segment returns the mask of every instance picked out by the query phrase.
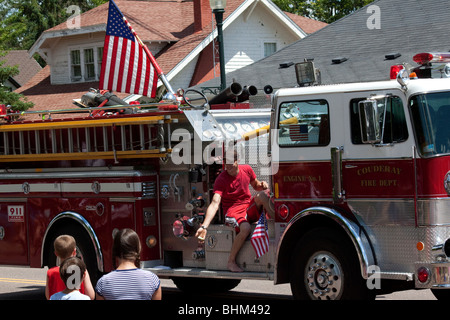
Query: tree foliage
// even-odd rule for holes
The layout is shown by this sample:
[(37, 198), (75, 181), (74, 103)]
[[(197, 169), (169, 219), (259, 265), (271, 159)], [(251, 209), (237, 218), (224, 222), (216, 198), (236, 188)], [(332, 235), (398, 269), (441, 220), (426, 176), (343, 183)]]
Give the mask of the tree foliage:
[[(107, 2), (107, 0), (72, 0), (69, 2), (65, 0), (0, 0), (0, 16), (2, 17), (0, 21), (0, 104), (12, 105), (14, 110), (23, 111), (33, 106), (33, 103), (27, 101), (23, 95), (13, 92), (3, 85), (9, 77), (14, 77), (19, 72), (17, 67), (4, 66), (4, 62), (2, 58), (5, 54), (5, 51), (14, 50), (29, 50), (43, 32), (65, 21), (74, 14), (68, 8), (70, 5), (77, 5), (82, 13)], [(44, 65), (43, 60), (39, 57), (35, 57), (41, 65)]]
[(53, 27), (67, 20), (73, 13), (66, 9), (71, 5), (75, 5), (79, 7), (82, 13), (87, 11), (107, 1), (108, 0), (71, 0), (70, 2), (63, 0), (0, 0), (0, 15), (2, 19), (0, 23), (0, 49), (6, 50), (17, 49), (21, 49), (28, 50), (44, 31)]
[(372, 2), (374, 0), (273, 0), (276, 5), (282, 10), (310, 18), (328, 23), (331, 23), (339, 19)]

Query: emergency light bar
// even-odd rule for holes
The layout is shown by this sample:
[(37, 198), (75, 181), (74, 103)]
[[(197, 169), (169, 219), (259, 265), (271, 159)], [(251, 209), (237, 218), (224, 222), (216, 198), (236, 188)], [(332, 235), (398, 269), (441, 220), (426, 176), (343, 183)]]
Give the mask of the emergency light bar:
[(390, 69), (390, 79), (396, 79), (399, 72), (404, 69), (404, 66), (402, 65), (392, 65)]
[(423, 65), (431, 63), (449, 63), (450, 61), (450, 52), (448, 53), (422, 53), (416, 54), (413, 58), (413, 60), (417, 63), (421, 65)]
[[(408, 76), (409, 79), (428, 78), (450, 78), (450, 52), (444, 53), (423, 52), (413, 56), (413, 61), (420, 65), (414, 68), (408, 64), (392, 65), (390, 71), (390, 79), (395, 79), (399, 80), (400, 77), (404, 82)], [(438, 64), (433, 66), (432, 67), (432, 63)]]
[[(398, 81), (399, 73), (403, 73), (400, 76), (404, 81), (407, 77), (411, 79), (417, 79), (418, 77), (415, 71), (410, 71), (403, 65), (392, 65), (390, 69), (390, 80), (397, 79)], [(404, 70), (406, 71), (401, 71)]]

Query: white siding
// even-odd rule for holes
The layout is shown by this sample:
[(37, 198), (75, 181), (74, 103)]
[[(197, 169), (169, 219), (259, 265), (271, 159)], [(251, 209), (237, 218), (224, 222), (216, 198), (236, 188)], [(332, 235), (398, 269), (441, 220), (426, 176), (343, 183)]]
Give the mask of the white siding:
[(264, 42), (268, 42), (277, 43), (277, 51), (298, 39), (290, 31), (269, 13), (268, 9), (258, 4), (246, 21), (244, 19), (248, 16), (249, 8), (241, 15), (229, 26), (224, 31), (224, 41), (226, 68), (227, 73), (248, 65), (263, 58), (264, 58)]
[[(92, 33), (82, 35), (62, 37), (59, 41), (56, 41), (51, 51), (51, 61), (49, 61), (51, 68), (51, 84), (71, 84), (70, 55), (70, 51), (79, 49), (103, 47), (105, 37), (104, 33)], [(150, 44), (149, 48), (153, 55), (161, 50), (167, 43), (162, 43), (156, 42)], [(99, 69), (97, 77), (99, 76), (100, 71)]]
[(51, 68), (51, 84), (71, 84), (70, 71), (70, 50), (82, 49), (92, 47), (102, 47), (104, 40), (104, 34), (94, 33), (94, 34), (63, 37), (56, 43), (51, 52), (52, 61), (49, 61)]
[[(278, 51), (279, 50), (299, 39), (299, 35), (280, 21), (278, 17), (263, 4), (260, 2), (255, 5), (255, 8), (249, 7), (227, 26), (224, 32), (225, 68), (227, 73), (231, 72), (264, 58), (264, 43), (276, 43)], [(173, 88), (188, 88), (198, 56), (181, 70), (176, 68), (170, 72), (175, 74), (174, 76), (170, 75), (169, 80)]]
[(174, 78), (170, 80), (170, 83), (173, 89), (176, 90), (180, 88), (186, 89), (188, 88), (195, 70), (196, 64), (197, 64), (198, 56), (197, 56), (184, 67)]

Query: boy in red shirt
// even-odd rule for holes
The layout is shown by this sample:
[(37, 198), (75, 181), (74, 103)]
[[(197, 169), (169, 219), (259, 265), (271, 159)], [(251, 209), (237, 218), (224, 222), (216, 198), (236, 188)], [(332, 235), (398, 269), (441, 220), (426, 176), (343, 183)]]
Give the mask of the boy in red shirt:
[[(234, 151), (231, 161), (227, 161), (225, 156), (223, 160), (225, 165), (225, 169), (217, 178), (214, 185), (214, 195), (210, 204), (207, 209), (205, 218), (203, 224), (197, 231), (196, 236), (201, 240), (205, 240), (207, 229), (214, 217), (222, 201), (222, 208), (225, 213), (227, 223), (231, 223), (239, 230), (233, 243), (227, 265), (228, 269), (233, 272), (240, 272), (244, 271), (236, 264), (236, 257), (238, 253), (251, 231), (251, 223), (258, 221), (262, 207), (272, 217), (274, 217), (274, 210), (269, 204), (269, 192), (267, 182), (257, 180), (256, 176), (252, 168), (248, 165), (238, 165), (237, 151)], [(249, 186), (250, 184), (255, 191), (260, 191), (252, 199)]]
[[(54, 244), (55, 255), (60, 259), (61, 263), (67, 258), (76, 256), (76, 241), (72, 236), (68, 235), (61, 235), (55, 239)], [(53, 294), (62, 291), (66, 288), (66, 284), (64, 284), (60, 276), (59, 266), (51, 268), (47, 271), (47, 278), (46, 282), (45, 295), (48, 300)], [(89, 296), (92, 301), (95, 297), (95, 292), (89, 277), (89, 274), (86, 270), (86, 275), (84, 281), (81, 283), (80, 292)]]

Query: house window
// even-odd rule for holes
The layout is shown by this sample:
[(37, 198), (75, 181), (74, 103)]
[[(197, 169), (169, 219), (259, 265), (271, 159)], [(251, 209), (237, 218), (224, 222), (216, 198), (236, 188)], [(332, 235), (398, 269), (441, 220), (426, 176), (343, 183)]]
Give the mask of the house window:
[(272, 42), (265, 42), (264, 45), (264, 57), (270, 56), (271, 55), (277, 51), (277, 44)]
[(71, 78), (72, 82), (76, 82), (81, 80), (82, 78), (81, 63), (80, 54), (80, 50), (72, 50), (70, 55), (71, 59)]
[(72, 82), (91, 81), (95, 81), (99, 79), (101, 68), (103, 53), (103, 47), (91, 47), (89, 48), (79, 48), (70, 50), (70, 74)]
[(96, 76), (95, 72), (94, 49), (85, 49), (84, 52), (85, 75), (85, 80), (95, 80), (95, 76)]

